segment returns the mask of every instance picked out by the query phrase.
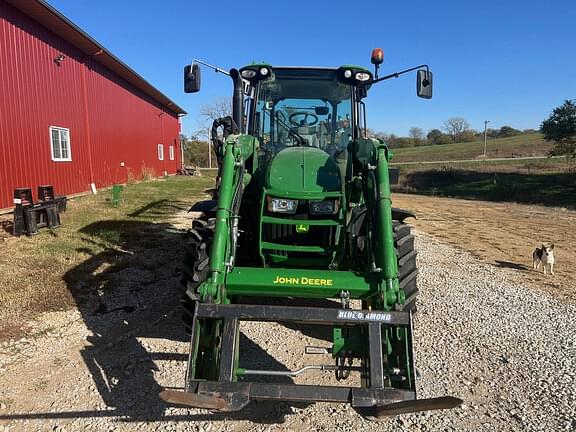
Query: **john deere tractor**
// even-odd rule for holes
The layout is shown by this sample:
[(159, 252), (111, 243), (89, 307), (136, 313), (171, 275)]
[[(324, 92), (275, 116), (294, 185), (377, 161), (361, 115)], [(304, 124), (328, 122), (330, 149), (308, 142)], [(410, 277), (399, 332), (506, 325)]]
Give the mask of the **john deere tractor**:
[[(231, 76), (233, 87), (233, 116), (215, 120), (212, 134), (220, 159), (216, 199), (195, 203), (192, 209), (203, 215), (194, 221), (183, 267), (184, 299), (184, 322), (191, 339), (185, 391), (165, 390), (160, 395), (168, 403), (224, 411), (238, 411), (254, 400), (348, 403), (363, 415), (372, 418), (423, 410), (456, 407), (462, 400), (450, 397), (417, 400), (412, 340), (412, 313), (416, 310), (417, 283), (416, 253), (410, 227), (404, 221), (413, 214), (391, 207), (389, 162), (392, 154), (384, 141), (367, 136), (364, 100), (373, 84), (417, 70), (417, 95), (424, 98), (432, 97), (432, 75), (426, 64), (378, 78), (383, 51), (376, 49), (372, 54), (375, 73), (363, 67), (347, 65), (335, 68), (307, 67), (279, 67), (268, 64), (253, 64), (226, 72), (198, 60), (185, 67), (185, 92), (200, 91), (200, 63)], [(331, 347), (301, 347), (306, 354), (325, 354), (323, 364), (306, 364), (296, 371), (247, 369), (240, 361), (240, 321), (281, 322), (293, 327), (303, 324), (332, 327)], [(338, 381), (357, 374), (360, 386), (287, 384), (285, 379), (314, 369), (334, 372)], [(223, 140), (218, 139), (218, 127), (223, 127)], [(254, 376), (268, 376), (268, 380), (254, 380)], [(273, 377), (285, 377), (277, 383)]]

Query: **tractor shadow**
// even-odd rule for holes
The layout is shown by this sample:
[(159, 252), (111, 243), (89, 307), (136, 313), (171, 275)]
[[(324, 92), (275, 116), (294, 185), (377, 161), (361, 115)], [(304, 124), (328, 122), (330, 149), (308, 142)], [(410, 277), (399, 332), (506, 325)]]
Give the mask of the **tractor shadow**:
[(110, 220), (93, 223), (81, 229), (82, 238), (87, 247), (78, 251), (89, 255), (93, 249), (102, 250), (64, 274), (64, 280), (75, 301), (85, 323), (92, 334), (87, 340), (90, 344), (80, 352), (102, 399), (107, 406), (115, 409), (115, 415), (124, 416), (132, 420), (153, 420), (162, 417), (166, 406), (157, 396), (161, 389), (154, 377), (154, 371), (158, 369), (155, 362), (175, 355), (149, 351), (138, 338), (154, 339), (158, 338), (184, 342), (186, 337), (177, 325), (173, 311), (177, 308), (179, 300), (178, 276), (179, 246), (184, 235), (169, 224), (159, 224), (137, 221), (120, 221)]
[[(178, 362), (178, 368), (171, 367), (169, 371), (180, 370), (182, 376), (175, 379), (178, 386), (183, 386), (188, 354), (188, 338), (181, 323), (180, 299), (181, 295), (180, 273), (185, 233), (169, 224), (158, 224), (139, 221), (121, 221), (109, 220), (91, 224), (79, 230), (87, 247), (77, 251), (86, 254), (95, 249), (101, 250), (66, 273), (63, 278), (73, 296), (84, 321), (92, 334), (81, 354), (98, 392), (109, 409), (106, 413), (93, 412), (94, 416), (119, 416), (125, 421), (213, 421), (229, 419), (248, 420), (258, 423), (282, 423), (286, 414), (292, 414), (292, 407), (303, 405), (284, 403), (252, 403), (240, 412), (221, 414), (197, 414), (197, 410), (189, 409), (187, 414), (166, 414), (167, 404), (158, 397), (162, 388), (155, 376), (162, 376), (167, 362)], [(285, 367), (249, 339), (241, 334), (240, 346), (244, 356), (258, 359), (265, 368), (282, 371)], [(165, 353), (166, 340), (176, 342), (174, 351)], [(289, 377), (283, 382), (293, 382)], [(162, 201), (161, 206), (171, 205)], [(52, 418), (48, 412), (45, 418)], [(78, 413), (80, 417), (89, 415)]]

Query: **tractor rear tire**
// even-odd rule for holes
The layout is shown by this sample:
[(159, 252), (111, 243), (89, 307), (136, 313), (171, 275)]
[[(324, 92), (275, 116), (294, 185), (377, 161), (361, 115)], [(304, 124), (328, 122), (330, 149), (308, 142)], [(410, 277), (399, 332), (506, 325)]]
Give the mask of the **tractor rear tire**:
[(416, 312), (416, 298), (418, 294), (417, 281), (417, 264), (416, 259), (417, 253), (415, 249), (415, 240), (414, 236), (411, 232), (410, 226), (403, 222), (398, 221), (394, 221), (393, 225), (394, 237), (394, 245), (396, 249), (398, 266), (398, 270), (400, 287), (404, 290), (406, 297), (406, 301), (403, 307), (403, 311), (409, 311)]
[(199, 299), (198, 294), (198, 289), (200, 285), (207, 277), (209, 269), (209, 261), (210, 251), (214, 233), (214, 219), (199, 218), (194, 221), (192, 229), (189, 232), (188, 240), (185, 246), (185, 255), (182, 268), (182, 275), (181, 282), (184, 287), (184, 291), (181, 299), (181, 303), (183, 311), (182, 319), (187, 333), (190, 333), (193, 320), (193, 316), (196, 303)]

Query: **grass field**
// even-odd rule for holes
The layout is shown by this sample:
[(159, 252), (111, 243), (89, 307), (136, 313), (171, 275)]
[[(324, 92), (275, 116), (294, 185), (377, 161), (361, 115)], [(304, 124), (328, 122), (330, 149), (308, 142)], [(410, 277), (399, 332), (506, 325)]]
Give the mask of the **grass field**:
[[(121, 202), (116, 208), (110, 204), (111, 190), (101, 191), (97, 196), (86, 196), (70, 201), (68, 210), (61, 215), (62, 227), (53, 230), (43, 229), (34, 237), (14, 237), (10, 235), (10, 214), (4, 217), (2, 225), (5, 229), (0, 236), (0, 318), (33, 315), (37, 312), (66, 309), (75, 305), (89, 292), (113, 285), (106, 280), (113, 276), (104, 267), (114, 263), (115, 269), (132, 268), (135, 273), (149, 271), (171, 257), (164, 257), (153, 253), (159, 242), (174, 241), (174, 235), (169, 236), (179, 224), (190, 222), (182, 218), (192, 203), (204, 194), (205, 190), (213, 186), (213, 176), (199, 177), (173, 177), (124, 186)], [(181, 252), (181, 240), (173, 248), (176, 255)], [(92, 286), (82, 285), (83, 280), (92, 280)]]
[(391, 166), (406, 171), (423, 170), (456, 168), (495, 172), (514, 172), (518, 171), (525, 172), (560, 172), (572, 170), (575, 161), (571, 161), (563, 157), (553, 157), (555, 158), (531, 159), (482, 160), (446, 161), (432, 161), (424, 163), (395, 163)]
[[(529, 160), (486, 161), (476, 157), (483, 152), (483, 140), (470, 143), (464, 143), (396, 149), (393, 160), (394, 166), (400, 168), (400, 182), (393, 190), (400, 192), (437, 196), (495, 201), (524, 203), (571, 208), (576, 208), (576, 179), (574, 162), (565, 158), (552, 158)], [(487, 140), (487, 158), (517, 158), (535, 156), (545, 156), (553, 146), (544, 140), (541, 134), (535, 133), (499, 139)], [(413, 164), (402, 164), (402, 162), (435, 162), (439, 163)], [(448, 163), (439, 161), (453, 161)]]
[(561, 160), (539, 160), (478, 164), (472, 163), (421, 168), (401, 168), (399, 184), (394, 187), (394, 191), (427, 195), (492, 201), (525, 203), (559, 207), (576, 208), (576, 175), (571, 161)]
[[(426, 161), (459, 160), (475, 159), (483, 153), (483, 149), (484, 143), (482, 139), (474, 142), (400, 148), (393, 150), (394, 156), (392, 162), (396, 163), (403, 162)], [(487, 158), (517, 157), (536, 156), (546, 156), (553, 145), (545, 141), (541, 133), (531, 133), (505, 138), (489, 139), (487, 142)]]

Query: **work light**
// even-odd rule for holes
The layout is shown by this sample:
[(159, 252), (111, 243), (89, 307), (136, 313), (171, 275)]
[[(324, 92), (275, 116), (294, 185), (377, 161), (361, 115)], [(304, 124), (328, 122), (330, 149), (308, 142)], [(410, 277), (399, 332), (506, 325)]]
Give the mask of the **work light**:
[(371, 77), (370, 74), (369, 74), (365, 72), (357, 72), (355, 76), (356, 80), (363, 82), (366, 81), (370, 80)]
[(338, 200), (315, 200), (309, 202), (310, 213), (314, 215), (327, 214), (335, 214), (338, 210)]
[(241, 72), (241, 76), (246, 79), (250, 79), (256, 76), (256, 71), (255, 71), (251, 69), (246, 69)]

